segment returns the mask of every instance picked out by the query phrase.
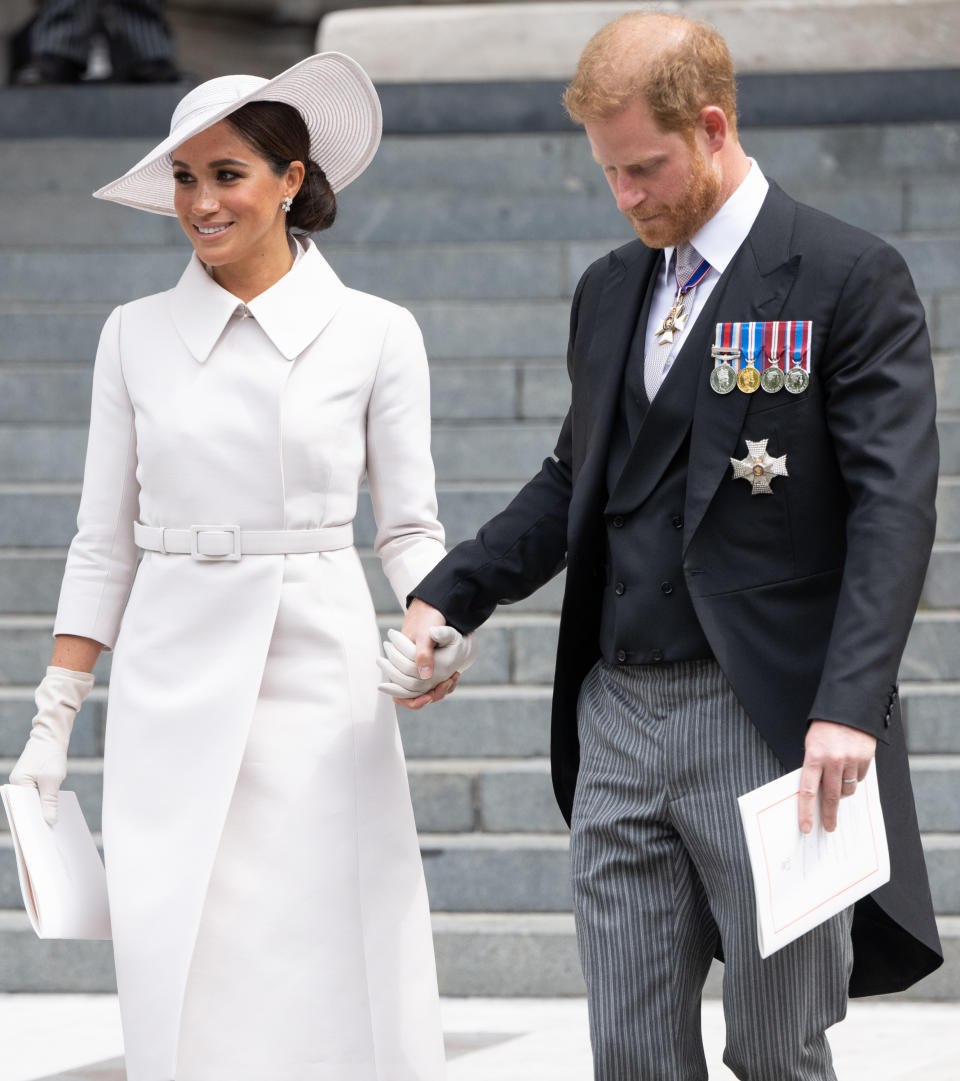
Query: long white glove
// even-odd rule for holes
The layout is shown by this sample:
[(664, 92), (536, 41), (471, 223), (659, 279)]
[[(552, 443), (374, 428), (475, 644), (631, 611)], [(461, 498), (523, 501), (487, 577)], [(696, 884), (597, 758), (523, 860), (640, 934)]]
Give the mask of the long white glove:
[(50, 666), (35, 692), (35, 700), (38, 710), (32, 722), (32, 730), (26, 746), (9, 777), (11, 784), (38, 788), (40, 795), (42, 811), (45, 820), (51, 827), (57, 823), (57, 800), (60, 787), (66, 774), (67, 751), (75, 716), (94, 684), (93, 674)]
[(412, 699), (424, 694), (456, 673), (465, 671), (474, 661), (476, 654), (476, 644), (473, 634), (463, 635), (453, 627), (443, 625), (430, 628), (430, 635), (437, 647), (434, 653), (434, 673), (429, 679), (420, 678), (416, 662), (416, 645), (403, 634), (393, 629), (387, 630), (388, 640), (383, 643), (385, 657), (378, 657), (377, 662), (386, 681), (377, 687), (381, 692), (397, 699)]

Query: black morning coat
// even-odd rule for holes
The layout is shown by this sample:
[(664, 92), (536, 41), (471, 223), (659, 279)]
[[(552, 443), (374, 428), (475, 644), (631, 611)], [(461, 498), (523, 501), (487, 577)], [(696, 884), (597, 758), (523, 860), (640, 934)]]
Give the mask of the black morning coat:
[[(567, 566), (553, 698), (551, 749), (555, 795), (569, 822), (579, 760), (576, 708), (580, 684), (599, 656), (598, 627), (605, 568), (605, 515), (640, 508), (690, 431), (690, 449), (683, 519), (683, 569), (695, 611), (715, 656), (747, 713), (788, 771), (801, 766), (808, 720), (818, 718), (847, 724), (877, 736), (877, 768), (891, 856), (891, 881), (856, 905), (851, 995), (870, 995), (904, 989), (943, 963), (913, 801), (897, 691), (898, 668), (920, 594), (934, 535), (938, 456), (933, 369), (923, 310), (902, 257), (885, 242), (790, 199), (772, 183), (753, 228), (703, 307), (640, 430), (620, 482), (608, 503), (605, 466), (630, 344), (651, 274), (662, 265), (660, 252), (634, 241), (598, 260), (583, 275), (573, 300), (568, 358), (573, 397), (554, 455), (504, 510), (481, 528), (476, 539), (459, 544), (413, 592), (463, 632), (473, 631), (499, 604), (520, 600)], [(709, 385), (714, 327), (719, 321), (812, 320), (812, 378), (806, 392), (716, 394)], [(788, 477), (774, 478), (772, 495), (752, 495), (748, 481), (732, 479), (730, 457), (743, 458), (747, 440), (767, 440), (771, 456), (787, 455)]]

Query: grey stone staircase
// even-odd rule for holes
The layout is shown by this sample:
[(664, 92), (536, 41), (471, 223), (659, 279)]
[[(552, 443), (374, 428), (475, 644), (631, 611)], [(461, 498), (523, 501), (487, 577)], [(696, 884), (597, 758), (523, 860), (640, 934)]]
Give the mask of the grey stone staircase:
[[(580, 135), (387, 137), (372, 169), (342, 196), (340, 219), (320, 245), (346, 282), (410, 305), (424, 330), (432, 365), (434, 436), (441, 514), (451, 543), (463, 538), (503, 505), (552, 449), (568, 391), (563, 361), (569, 299), (581, 270), (593, 257), (631, 238)], [(87, 193), (137, 160), (148, 144), (143, 141), (62, 139), (3, 142), (0, 176), (0, 774), (5, 775), (27, 732), (32, 687), (48, 662), (52, 620), (66, 546), (72, 534), (82, 466), (92, 358), (102, 320), (115, 303), (173, 285), (189, 253), (176, 222), (92, 201)], [(565, 829), (552, 799), (547, 758), (550, 688), (562, 581), (556, 580), (526, 602), (501, 611), (480, 632), (480, 657), (454, 696), (443, 706), (400, 717), (432, 904), (442, 988), (448, 994), (562, 994), (582, 992), (570, 911)], [(890, 238), (907, 257), (927, 308), (936, 349), (943, 458), (938, 541), (902, 671), (902, 691), (916, 794), (936, 904), (951, 964), (908, 993), (915, 998), (960, 998), (960, 624), (960, 318), (960, 200), (954, 177), (960, 154), (960, 123), (745, 132), (744, 145), (790, 193)], [(94, 990), (112, 987), (109, 948), (103, 944), (38, 942), (22, 914), (9, 838), (0, 832), (0, 990)], [(77, 720), (68, 786), (77, 790), (93, 830), (99, 827), (102, 739), (109, 658), (102, 660), (99, 686)], [(356, 532), (383, 625), (397, 624), (396, 604), (371, 554), (373, 518), (364, 499)]]

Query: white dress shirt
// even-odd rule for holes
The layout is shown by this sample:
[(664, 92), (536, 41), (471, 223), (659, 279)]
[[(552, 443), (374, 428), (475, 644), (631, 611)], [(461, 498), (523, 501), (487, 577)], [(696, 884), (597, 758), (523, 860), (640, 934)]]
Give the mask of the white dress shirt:
[(723, 273), (746, 238), (756, 219), (770, 186), (756, 162), (750, 158), (750, 169), (746, 177), (717, 212), (689, 241), (700, 255), (707, 260), (711, 268), (699, 285), (686, 297), (687, 320), (682, 331), (674, 330), (672, 343), (660, 345), (656, 338), (656, 331), (672, 306), (676, 291), (676, 280), (670, 269), (674, 247), (664, 248), (664, 261), (660, 268), (646, 328), (644, 380), (648, 399), (652, 402), (693, 324)]

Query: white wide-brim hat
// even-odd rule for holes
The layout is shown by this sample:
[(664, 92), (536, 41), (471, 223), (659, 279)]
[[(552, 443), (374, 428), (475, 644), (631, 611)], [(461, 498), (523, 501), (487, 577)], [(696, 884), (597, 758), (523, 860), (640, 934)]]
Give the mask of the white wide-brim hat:
[(170, 159), (171, 151), (251, 101), (274, 101), (288, 103), (300, 112), (310, 134), (310, 156), (324, 172), (333, 190), (338, 192), (363, 172), (377, 151), (382, 131), (382, 117), (379, 99), (368, 75), (354, 59), (339, 52), (326, 52), (309, 57), (270, 80), (255, 76), (235, 75), (214, 78), (192, 89), (179, 103), (171, 120), (170, 135), (121, 177), (94, 192), (94, 197), (165, 215), (175, 216), (174, 199), (175, 186)]

